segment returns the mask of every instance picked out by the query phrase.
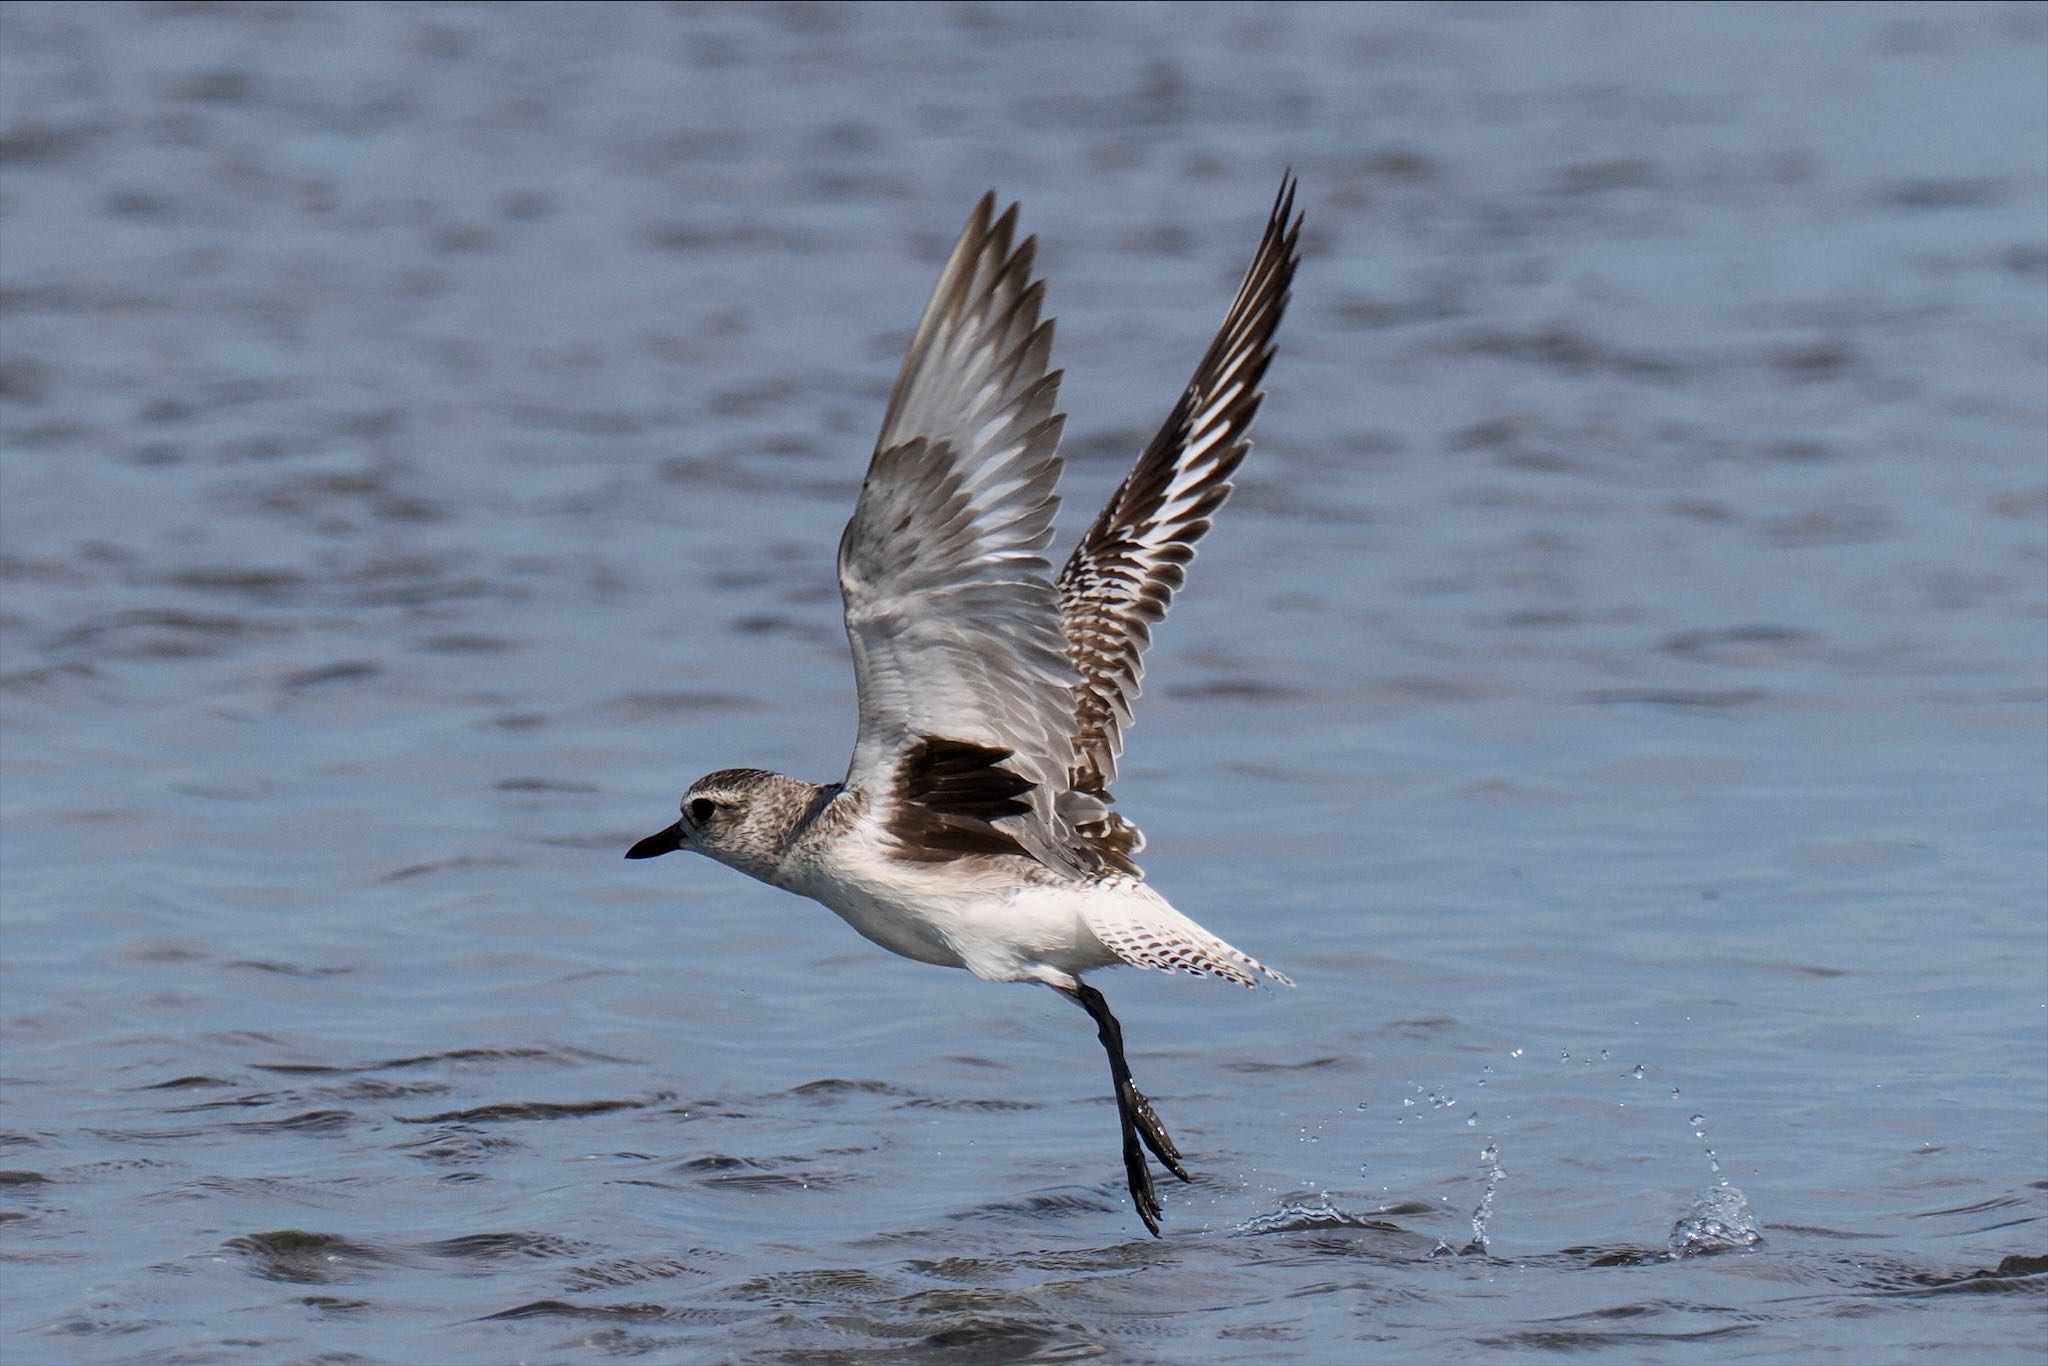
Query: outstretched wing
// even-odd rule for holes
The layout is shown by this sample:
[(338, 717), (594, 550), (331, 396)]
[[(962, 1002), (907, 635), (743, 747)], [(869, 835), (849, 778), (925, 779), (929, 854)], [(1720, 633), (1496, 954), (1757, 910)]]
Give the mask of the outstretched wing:
[(1293, 212), (1295, 182), (1291, 174), (1284, 178), (1256, 254), (1220, 329), (1174, 409), (1069, 558), (1058, 580), (1059, 602), (1069, 657), (1081, 677), (1074, 694), (1074, 756), (1069, 813), (1080, 834), (1111, 866), (1136, 874), (1132, 856), (1144, 846), (1141, 832), (1113, 810), (1089, 811), (1088, 797), (1106, 805), (1140, 686), (1151, 624), (1162, 620), (1213, 515), (1231, 491), (1230, 477), (1249, 450), (1248, 430), (1263, 397), (1258, 387), (1273, 356), (1275, 335), (1297, 266), (1301, 218)]
[(1022, 851), (1069, 873), (1091, 872), (1092, 861), (1055, 808), (1073, 763), (1072, 694), (1077, 683), (1044, 550), (1052, 532), (1062, 416), (1054, 411), (1059, 374), (1047, 371), (1053, 323), (1038, 319), (1044, 285), (1031, 279), (1034, 240), (1012, 247), (1016, 206), (992, 222), (993, 195), (979, 203), (944, 268), (911, 343), (856, 508), (839, 546), (838, 570), (859, 692), (859, 728), (847, 784), (865, 793), (907, 856), (929, 858)]

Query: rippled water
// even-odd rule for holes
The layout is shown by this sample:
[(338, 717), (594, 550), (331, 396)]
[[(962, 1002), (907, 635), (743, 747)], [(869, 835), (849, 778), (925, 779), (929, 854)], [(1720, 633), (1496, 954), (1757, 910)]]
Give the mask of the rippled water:
[[(0, 1358), (13, 1362), (899, 1361), (1472, 1359), (1567, 1352), (1623, 1359), (2036, 1360), (2048, 1260), (2048, 100), (2041, 6), (1049, 8), (10, 6), (0, 11), (0, 558), (5, 922), (0, 924)], [(1205, 344), (1286, 164), (1302, 174), (1308, 249), (1252, 462), (1162, 641), (1121, 790), (1163, 891), (1302, 986), (1261, 996), (1133, 971), (1100, 979), (1196, 1181), (1166, 1184), (1166, 1239), (1145, 1238), (1122, 1190), (1104, 1068), (1085, 1019), (1047, 992), (992, 986), (883, 955), (821, 910), (697, 861), (621, 862), (697, 772), (737, 762), (834, 777), (852, 729), (831, 559), (901, 347), (957, 222), (988, 184), (1022, 199), (1061, 322), (1076, 526), (1119, 474)]]

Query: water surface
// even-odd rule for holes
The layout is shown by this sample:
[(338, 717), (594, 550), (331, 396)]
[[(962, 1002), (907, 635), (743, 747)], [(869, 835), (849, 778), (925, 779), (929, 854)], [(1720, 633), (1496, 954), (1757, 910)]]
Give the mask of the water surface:
[[(11, 1362), (1131, 1361), (2035, 1359), (2048, 1273), (2048, 114), (2043, 7), (422, 7), (12, 4), (0, 13), (0, 804), (0, 1356)], [(985, 187), (1022, 199), (1060, 323), (1075, 529), (1118, 477), (1208, 341), (1286, 165), (1302, 176), (1308, 247), (1251, 463), (1160, 644), (1120, 791), (1167, 896), (1302, 985), (1273, 994), (1127, 971), (1100, 980), (1197, 1179), (1166, 1188), (1166, 1238), (1146, 1238), (1122, 1191), (1104, 1065), (1085, 1019), (1054, 997), (889, 958), (821, 910), (698, 861), (621, 862), (697, 773), (739, 762), (836, 777), (853, 727), (831, 560), (903, 343), (956, 226)]]

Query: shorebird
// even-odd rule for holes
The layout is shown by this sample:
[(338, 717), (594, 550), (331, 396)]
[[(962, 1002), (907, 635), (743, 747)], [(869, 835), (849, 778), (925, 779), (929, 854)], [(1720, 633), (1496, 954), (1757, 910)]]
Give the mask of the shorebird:
[(1014, 245), (1017, 205), (995, 217), (993, 191), (979, 201), (946, 262), (909, 347), (836, 562), (859, 697), (855, 748), (844, 780), (823, 785), (753, 768), (717, 769), (689, 785), (676, 822), (630, 847), (630, 860), (691, 850), (776, 887), (818, 900), (874, 943), (913, 960), (964, 969), (987, 981), (1044, 983), (1087, 1011), (1109, 1058), (1131, 1202), (1157, 1238), (1161, 1207), (1140, 1144), (1181, 1181), (1192, 1179), (1152, 1105), (1134, 1085), (1117, 1019), (1084, 974), (1120, 963), (1254, 985), (1292, 982), (1183, 915), (1143, 879), (1140, 830), (1112, 807), (1111, 786), (1140, 687), (1144, 653), (1243, 458), (1297, 263), (1300, 228), (1293, 175), (1285, 176), (1251, 264), (1217, 334), (1164, 422), (1055, 577), (1043, 552), (1052, 535), (1064, 416), (1055, 410), (1060, 373), (1048, 368), (1054, 323), (1039, 318), (1045, 284), (1032, 276), (1035, 237)]

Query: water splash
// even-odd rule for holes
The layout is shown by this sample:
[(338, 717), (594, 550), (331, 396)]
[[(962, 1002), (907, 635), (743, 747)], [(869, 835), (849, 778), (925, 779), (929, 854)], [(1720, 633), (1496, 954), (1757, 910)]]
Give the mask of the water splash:
[(1670, 1257), (1683, 1258), (1754, 1247), (1762, 1241), (1761, 1227), (1740, 1189), (1723, 1181), (1702, 1191), (1687, 1214), (1674, 1225), (1667, 1243)]
[(1235, 1233), (1254, 1235), (1302, 1231), (1317, 1228), (1337, 1227), (1378, 1229), (1388, 1227), (1385, 1219), (1347, 1211), (1329, 1203), (1326, 1194), (1319, 1203), (1286, 1203), (1273, 1212), (1245, 1220), (1235, 1227)]
[(1696, 1111), (1687, 1118), (1695, 1138), (1701, 1141), (1716, 1182), (1699, 1193), (1688, 1213), (1674, 1225), (1667, 1242), (1670, 1257), (1681, 1258), (1752, 1247), (1762, 1241), (1761, 1227), (1741, 1190), (1728, 1183), (1714, 1149), (1707, 1142), (1705, 1114)]
[(1482, 1167), (1486, 1172), (1486, 1183), (1480, 1200), (1471, 1217), (1473, 1240), (1462, 1250), (1464, 1254), (1486, 1254), (1490, 1247), (1487, 1235), (1487, 1227), (1491, 1218), (1496, 1191), (1505, 1173), (1498, 1160), (1497, 1144), (1489, 1142), (1479, 1155)]

